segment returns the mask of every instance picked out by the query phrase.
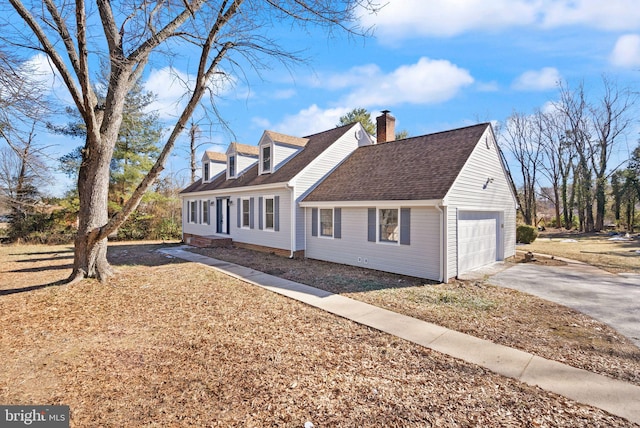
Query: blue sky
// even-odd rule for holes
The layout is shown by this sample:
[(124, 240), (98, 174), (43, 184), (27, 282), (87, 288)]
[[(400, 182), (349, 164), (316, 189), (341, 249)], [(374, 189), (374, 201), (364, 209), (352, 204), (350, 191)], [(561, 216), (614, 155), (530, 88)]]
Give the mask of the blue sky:
[[(377, 15), (362, 14), (362, 25), (375, 27), (374, 36), (364, 39), (343, 37), (339, 32), (330, 39), (317, 30), (307, 34), (291, 33), (289, 28), (272, 28), (272, 33), (285, 47), (304, 48), (310, 63), (289, 70), (276, 64), (259, 77), (249, 72), (247, 82), (237, 79), (233, 84), (225, 83), (217, 101), (218, 108), (231, 127), (233, 135), (206, 120), (200, 120), (204, 140), (211, 143), (200, 148), (224, 151), (231, 140), (254, 146), (265, 129), (302, 137), (335, 126), (340, 116), (357, 107), (365, 107), (376, 116), (380, 110), (389, 109), (396, 118), (396, 130), (406, 130), (413, 136), (488, 121), (503, 121), (515, 110), (526, 113), (557, 99), (557, 82), (562, 79), (574, 85), (584, 80), (588, 92), (597, 94), (603, 73), (617, 80), (619, 84), (640, 90), (640, 6), (636, 0), (451, 0), (391, 0)], [(154, 106), (166, 121), (179, 109), (181, 89), (171, 76), (167, 65), (156, 60), (145, 75), (145, 86), (160, 97)], [(178, 148), (166, 170), (187, 175), (186, 150)], [(63, 154), (81, 143), (53, 136), (57, 152)], [(188, 78), (187, 57), (172, 60), (174, 71)], [(638, 123), (627, 145), (635, 147), (638, 135)], [(57, 97), (64, 102), (65, 94), (56, 90)], [(60, 178), (58, 188), (65, 182)]]

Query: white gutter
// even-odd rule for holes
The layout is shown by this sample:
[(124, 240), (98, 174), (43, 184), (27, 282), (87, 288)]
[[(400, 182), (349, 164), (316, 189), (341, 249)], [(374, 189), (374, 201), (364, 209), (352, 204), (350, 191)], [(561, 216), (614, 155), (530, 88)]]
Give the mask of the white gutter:
[(382, 201), (378, 200), (360, 201), (315, 201), (301, 202), (300, 206), (304, 208), (309, 207), (325, 208), (330, 208), (338, 206), (345, 208), (354, 207), (372, 207), (372, 206), (384, 208), (386, 207), (395, 208), (399, 206), (424, 207), (434, 207), (442, 204), (442, 200), (432, 199), (434, 200), (388, 200)]
[(288, 183), (286, 183), (285, 187), (291, 190), (291, 219), (290, 223), (291, 233), (291, 241), (290, 254), (289, 258), (292, 259), (294, 258), (295, 249), (296, 233), (296, 213), (295, 190), (295, 185), (291, 185)]
[(439, 212), (440, 220), (441, 233), (439, 235), (439, 252), (440, 256), (439, 277), (439, 281), (446, 283), (447, 279), (444, 278), (445, 274), (445, 264), (446, 256), (444, 253), (444, 236), (445, 230), (444, 213), (440, 204), (440, 203), (435, 205), (436, 210)]

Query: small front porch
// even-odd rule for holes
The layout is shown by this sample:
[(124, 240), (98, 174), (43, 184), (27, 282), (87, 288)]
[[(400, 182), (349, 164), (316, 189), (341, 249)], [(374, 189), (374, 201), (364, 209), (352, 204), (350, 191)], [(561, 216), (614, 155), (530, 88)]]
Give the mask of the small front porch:
[(208, 235), (204, 236), (200, 235), (196, 235), (185, 233), (183, 238), (185, 243), (192, 246), (202, 248), (226, 247), (230, 247), (233, 241), (230, 237), (226, 237), (213, 235)]

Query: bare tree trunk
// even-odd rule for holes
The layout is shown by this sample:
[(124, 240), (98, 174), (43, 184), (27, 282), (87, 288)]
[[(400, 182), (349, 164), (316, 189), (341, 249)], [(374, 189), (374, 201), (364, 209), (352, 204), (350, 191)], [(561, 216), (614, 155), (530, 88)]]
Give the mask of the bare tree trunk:
[(198, 129), (196, 125), (192, 122), (191, 126), (189, 130), (190, 142), (190, 157), (191, 179), (191, 183), (194, 183), (196, 180), (196, 136)]
[[(74, 264), (73, 271), (69, 279), (73, 281), (80, 280), (86, 277), (95, 278), (105, 282), (113, 273), (107, 259), (107, 237), (100, 231), (108, 222), (108, 187), (110, 172), (109, 166), (113, 151), (113, 146), (86, 141), (88, 146), (101, 148), (95, 153), (83, 153), (83, 161), (79, 171), (78, 182), (78, 190), (80, 206), (79, 213), (79, 225), (77, 235), (75, 239)], [(88, 134), (87, 139), (91, 138), (92, 134)]]

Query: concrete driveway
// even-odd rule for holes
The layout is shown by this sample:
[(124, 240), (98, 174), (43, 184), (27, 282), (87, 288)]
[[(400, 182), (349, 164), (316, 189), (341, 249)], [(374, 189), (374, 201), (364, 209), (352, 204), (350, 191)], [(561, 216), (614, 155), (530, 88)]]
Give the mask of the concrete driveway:
[(519, 290), (575, 309), (607, 324), (630, 339), (640, 348), (640, 275), (634, 274), (614, 275), (591, 266), (577, 262), (571, 262), (566, 266), (544, 266), (533, 263), (515, 265), (490, 276), (488, 282), (495, 285)]

